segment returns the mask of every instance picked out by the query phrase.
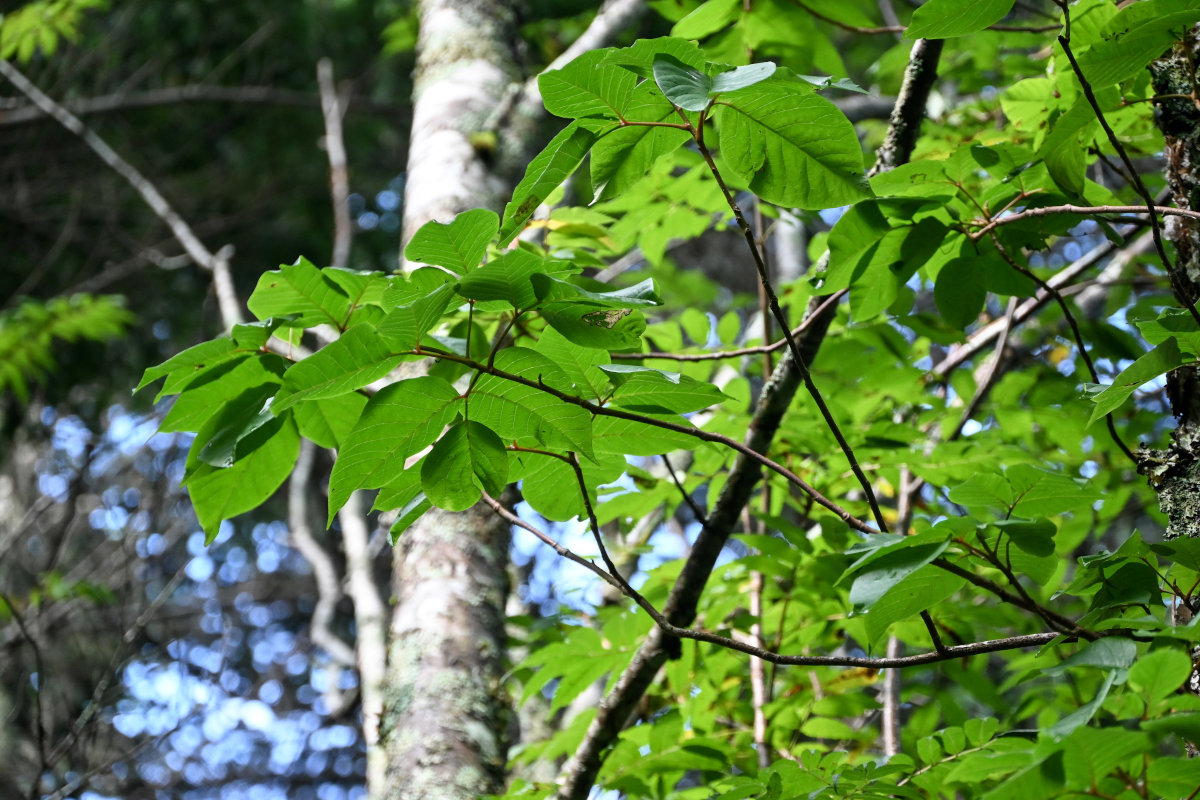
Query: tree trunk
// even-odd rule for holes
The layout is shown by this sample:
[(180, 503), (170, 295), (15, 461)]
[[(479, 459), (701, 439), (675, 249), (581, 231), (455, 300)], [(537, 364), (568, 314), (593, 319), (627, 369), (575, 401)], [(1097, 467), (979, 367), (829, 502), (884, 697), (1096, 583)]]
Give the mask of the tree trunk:
[[(1180, 421), (1165, 452), (1142, 447), (1138, 450), (1139, 471), (1148, 475), (1158, 495), (1161, 511), (1168, 517), (1167, 538), (1200, 536), (1200, 371), (1194, 366), (1183, 366), (1168, 374), (1167, 392), (1173, 414)], [(1157, 102), (1155, 118), (1163, 133), (1167, 183), (1175, 205), (1183, 209), (1200, 210), (1200, 111), (1191, 98), (1196, 92), (1195, 58), (1200, 52), (1196, 29), (1150, 67), (1156, 94), (1165, 96)], [(1172, 217), (1165, 222), (1165, 235), (1176, 247), (1174, 263), (1166, 265), (1175, 294), (1181, 304), (1195, 303), (1200, 294), (1200, 226), (1195, 219)], [(1198, 610), (1189, 598), (1177, 597), (1173, 599), (1172, 615), (1174, 624), (1187, 624)], [(1186, 687), (1194, 694), (1200, 694), (1200, 650), (1193, 649), (1193, 670)], [(1187, 752), (1194, 757), (1200, 753), (1195, 742), (1187, 742)]]
[[(508, 589), (507, 567), (509, 532), (507, 524), (484, 506), (457, 515), (433, 509), (402, 535), (394, 552), (394, 608), (380, 728), (381, 753), (369, 768), (368, 784), (373, 798), (474, 798), (503, 790), (508, 705), (501, 688), (505, 649), (504, 610)], [(445, 222), (461, 211), (477, 207), (497, 208), (503, 184), (490, 170), (485, 151), (474, 138), (517, 77), (513, 47), (516, 37), (512, 7), (496, 0), (425, 0), (420, 3), (418, 53), (414, 83), (414, 112), (403, 217), (403, 241), (430, 219)]]

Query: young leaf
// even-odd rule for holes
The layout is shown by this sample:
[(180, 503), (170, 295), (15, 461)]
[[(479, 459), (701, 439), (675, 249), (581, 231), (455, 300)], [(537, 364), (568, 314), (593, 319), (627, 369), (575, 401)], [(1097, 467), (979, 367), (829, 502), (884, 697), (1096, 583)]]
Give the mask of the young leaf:
[(931, 39), (942, 39), (961, 36), (978, 31), (998, 22), (1011, 11), (1015, 0), (930, 0), (914, 11), (911, 23), (903, 35), (908, 39), (926, 38)]
[(758, 83), (772, 76), (777, 68), (773, 62), (761, 62), (738, 67), (732, 70), (720, 73), (712, 78), (711, 83), (710, 94), (714, 95), (724, 92), (729, 92), (748, 87)]
[(329, 522), (354, 491), (361, 488), (378, 488), (388, 485), (404, 472), (406, 460), (431, 444), (462, 410), (462, 398), (450, 384), (440, 378), (421, 377), (398, 382), (385, 387), (369, 400), (357, 424), (346, 438), (331, 473), (329, 495)]
[(712, 82), (702, 71), (689, 67), (670, 55), (660, 55), (655, 57), (652, 68), (655, 82), (666, 97), (675, 105), (688, 111), (697, 112), (704, 110), (710, 102), (709, 93), (712, 88)]
[(421, 466), (421, 481), (426, 495), (432, 504), (449, 511), (463, 511), (479, 501), (482, 490), (494, 496), (503, 491), (508, 475), (508, 455), (500, 438), (485, 426), (473, 421), (467, 421), (454, 424), (426, 456)]
[(410, 261), (444, 267), (460, 275), (470, 272), (482, 261), (488, 244), (497, 234), (499, 227), (499, 217), (488, 209), (474, 209), (458, 214), (448, 225), (433, 221), (428, 222), (415, 232), (405, 249), (405, 258)]

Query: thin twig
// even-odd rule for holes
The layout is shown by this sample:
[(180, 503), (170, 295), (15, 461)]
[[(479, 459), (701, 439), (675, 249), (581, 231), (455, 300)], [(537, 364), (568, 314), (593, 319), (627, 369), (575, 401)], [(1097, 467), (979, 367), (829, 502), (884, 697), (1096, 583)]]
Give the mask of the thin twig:
[(1164, 244), (1161, 227), (1157, 214), (1157, 208), (1149, 191), (1135, 167), (1124, 146), (1111, 127), (1097, 100), (1090, 84), (1077, 61), (1070, 44), (1069, 6), (1062, 4), (1064, 16), (1068, 21), (1064, 34), (1059, 36), (1058, 40), (1069, 60), (1084, 93), (1109, 141), (1127, 169), (1132, 179), (1132, 186), (1145, 203), (1145, 209), (1149, 214), (1155, 246), (1164, 268), (1171, 277), (1177, 299), (1189, 312), (1196, 323), (1200, 326), (1200, 314), (1192, 300), (1177, 282)]
[(750, 248), (753, 260), (771, 312), (785, 334), (789, 350), (800, 369), (802, 379), (827, 427), (833, 435), (863, 491), (880, 531), (887, 532), (887, 525), (871, 483), (861, 468), (852, 448), (846, 439), (814, 381), (779, 302), (770, 278), (767, 266), (757, 245), (754, 232), (719, 171), (711, 152), (703, 141), (703, 120), (692, 131), (700, 152), (708, 166)]
[[(997, 235), (993, 234), (993, 243), (1003, 259), (1017, 272), (1036, 283), (1042, 291), (1050, 295), (1059, 307), (1072, 333), (1072, 336), (1090, 377), (1093, 383), (1099, 383), (1100, 379), (1074, 315), (1060, 293), (1032, 271), (1020, 264), (1004, 248)], [(1106, 426), (1113, 441), (1118, 447), (1135, 466), (1139, 463), (1136, 457), (1117, 432), (1112, 412), (1105, 415)]]
[(698, 439), (726, 446), (779, 474), (810, 496), (818, 503), (835, 514), (851, 527), (864, 533), (879, 533), (871, 525), (857, 518), (825, 496), (790, 470), (766, 456), (731, 438), (717, 433), (597, 404), (561, 391), (543, 383), (484, 364), (456, 354), (424, 348), (420, 351), (405, 351), (405, 354), (423, 355), (464, 364), (478, 371), (530, 387), (542, 391), (568, 403), (581, 407), (593, 414), (638, 422), (678, 433)]
[[(686, 354), (656, 351), (637, 353), (610, 353), (613, 360), (639, 360), (655, 359), (688, 362), (729, 359), (745, 356), (776, 352), (787, 347), (787, 338), (781, 338), (771, 344), (745, 347), (733, 350)], [(842, 289), (828, 296), (813, 313), (806, 316), (805, 320), (791, 330), (796, 337), (804, 332), (815, 320), (820, 318), (828, 307), (837, 303), (848, 293), (849, 289)]]
[(233, 252), (232, 247), (227, 245), (214, 254), (199, 240), (190, 227), (168, 202), (154, 184), (77, 117), (43, 92), (9, 61), (0, 59), (0, 73), (36, 105), (69, 131), (79, 137), (106, 164), (127, 181), (146, 203), (155, 215), (167, 225), (176, 240), (199, 266), (213, 273), (217, 298), (223, 322), (228, 329), (242, 321), (242, 314), (232, 287), (228, 262)]
[(1061, 214), (1093, 215), (1106, 214), (1134, 214), (1151, 212), (1168, 216), (1180, 216), (1200, 220), (1200, 211), (1151, 204), (1144, 206), (1107, 205), (1097, 206), (1083, 206), (1072, 204), (1040, 207), (1027, 209), (1002, 216), (997, 216), (981, 224), (980, 229), (969, 234), (972, 240), (977, 240), (990, 233), (996, 228), (1006, 225), (1020, 222), (1026, 219)]
[[(267, 86), (229, 86), (194, 84), (182, 86), (97, 96), (63, 103), (66, 109), (79, 117), (136, 109), (188, 103), (217, 103), (284, 106), (302, 108), (321, 107), (321, 97), (312, 93)], [(0, 100), (0, 127), (20, 125), (39, 121), (50, 115), (41, 107), (16, 101)], [(355, 108), (392, 117), (407, 112), (410, 107), (397, 103), (381, 102), (366, 96), (358, 95), (349, 98), (349, 105)]]
[(30, 792), (31, 798), (37, 795), (36, 790), (42, 776), (48, 769), (46, 733), (44, 720), (45, 716), (42, 695), (47, 678), (40, 645), (26, 626), (23, 616), (7, 594), (0, 592), (0, 599), (18, 627), (21, 634), (33, 652), (36, 676), (30, 675), (30, 682), (34, 695), (34, 716), (33, 723), (39, 759), (39, 767), (33, 781)]

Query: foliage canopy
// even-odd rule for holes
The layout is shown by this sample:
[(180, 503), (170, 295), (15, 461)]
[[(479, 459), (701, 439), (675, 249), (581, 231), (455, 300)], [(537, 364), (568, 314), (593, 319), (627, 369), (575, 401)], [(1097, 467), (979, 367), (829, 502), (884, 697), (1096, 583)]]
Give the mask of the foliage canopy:
[[(1166, 247), (1136, 257), (1136, 281), (1095, 278), (1100, 257), (1130, 249), (1177, 208), (1144, 211), (1163, 175), (1129, 171), (1162, 150), (1148, 65), (1200, 20), (1200, 2), (1063, 3), (1048, 28), (999, 24), (1013, 0), (931, 0), (914, 12), (904, 36), (943, 39), (967, 97), (930, 122), (910, 159), (868, 171), (856, 129), (824, 91), (855, 86), (805, 73), (847, 74), (832, 37), (873, 24), (874, 3), (744, 4), (709, 0), (676, 21), (675, 35), (589, 53), (539, 80), (547, 110), (570, 121), (531, 162), (502, 215), (480, 209), (422, 227), (405, 251), (421, 267), (402, 275), (318, 267), (304, 258), (263, 275), (247, 304), (258, 319), (146, 371), (141, 387), (165, 378), (160, 395), (179, 395), (163, 429), (197, 431), (183, 479), (210, 538), (223, 520), (264, 503), (289, 475), (303, 437), (339, 452), (329, 485), (330, 520), (356, 489), (379, 490), (374, 507), (394, 513), (393, 539), (429, 508), (466, 509), (519, 481), (529, 525), (551, 544), (552, 521), (584, 520), (601, 558), (585, 561), (623, 594), (582, 625), (564, 610), (562, 624), (524, 629), (532, 654), (514, 670), (527, 700), (547, 694), (555, 712), (600, 680), (612, 688), (653, 625), (682, 641), (646, 698), (640, 724), (622, 731), (597, 765), (599, 784), (632, 797), (1185, 797), (1200, 784), (1200, 764), (1183, 757), (1182, 741), (1200, 741), (1200, 697), (1178, 691), (1190, 678), (1196, 627), (1177, 623), (1169, 604), (1190, 602), (1200, 578), (1200, 541), (1185, 537), (1147, 541), (1132, 522), (1155, 504), (1135, 470), (1134, 442), (1160, 443), (1170, 422), (1152, 402), (1164, 375), (1200, 357), (1198, 314), (1173, 295), (1164, 274)], [(689, 306), (687, 278), (671, 270), (674, 243), (704, 235), (746, 238), (745, 268), (762, 277), (762, 298), (725, 297), (722, 317)], [(650, 572), (635, 591), (616, 568), (633, 554), (623, 535), (654, 513), (689, 522), (697, 549)], [(837, 221), (808, 246), (818, 263), (807, 275), (780, 280), (767, 259), (769, 237), (787, 235), (794, 218)], [(879, 750), (882, 666), (901, 667), (902, 744), (884, 757)], [(525, 744), (517, 761), (560, 759), (587, 749), (590, 709), (546, 740)], [(609, 284), (588, 276), (637, 250), (646, 267)], [(766, 442), (744, 444), (774, 403), (780, 405)], [(880, 75), (910, 53), (906, 41), (880, 56)], [(700, 595), (694, 614), (679, 616), (681, 585)], [(516, 780), (512, 796), (544, 796), (551, 787)], [(688, 570), (711, 540), (717, 544), (699, 580)], [(1083, 280), (1104, 287), (1084, 302)], [(749, 674), (751, 655), (772, 663)]]

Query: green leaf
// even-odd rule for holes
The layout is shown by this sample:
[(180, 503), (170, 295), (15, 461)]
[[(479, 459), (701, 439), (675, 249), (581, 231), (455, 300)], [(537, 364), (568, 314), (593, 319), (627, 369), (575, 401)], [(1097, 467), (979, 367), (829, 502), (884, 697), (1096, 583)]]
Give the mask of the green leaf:
[(998, 22), (1011, 11), (1015, 0), (929, 0), (914, 12), (911, 23), (904, 33), (906, 39), (926, 38), (931, 39), (941, 39), (961, 36), (982, 30)]
[(197, 454), (198, 461), (216, 467), (230, 467), (240, 455), (239, 444), (247, 437), (275, 418), (270, 408), (270, 402), (279, 385), (269, 383), (243, 392), (220, 408), (220, 424), (214, 428), (206, 426), (203, 437), (197, 436), (193, 447), (203, 442)]
[[(690, 450), (699, 447), (702, 441), (686, 434), (658, 427), (647, 423), (606, 416), (598, 416), (594, 419), (592, 429), (593, 445), (596, 453), (625, 454), (639, 456), (659, 455), (677, 450)], [(642, 413), (640, 416), (667, 421), (690, 428), (692, 424), (682, 417)]]
[(1150, 0), (1128, 5), (1100, 30), (1101, 40), (1078, 56), (1079, 65), (1088, 81), (1096, 89), (1128, 80), (1143, 70), (1182, 37), (1200, 18), (1200, 4), (1194, 0)]
[(704, 110), (710, 102), (709, 93), (712, 88), (712, 81), (700, 70), (689, 67), (670, 55), (660, 55), (655, 57), (653, 64), (653, 73), (655, 82), (666, 97), (675, 105), (688, 111), (698, 112)]
[(200, 464), (185, 482), (197, 516), (210, 544), (216, 536), (222, 521), (258, 507), (270, 497), (290, 474), (299, 452), (299, 436), (290, 416), (268, 422), (244, 439), (241, 444), (247, 453), (226, 469)]
[(833, 104), (798, 83), (777, 75), (749, 87), (722, 95), (717, 102), (722, 157), (747, 183), (751, 190), (767, 201), (790, 207), (821, 209), (852, 203), (872, 194), (863, 172), (863, 153), (853, 126)]
[(497, 234), (499, 227), (499, 218), (494, 212), (484, 209), (474, 209), (458, 214), (448, 225), (430, 220), (415, 232), (405, 249), (405, 258), (410, 261), (444, 267), (460, 275), (470, 272), (481, 262), (486, 252), (487, 245)]
[(939, 312), (949, 325), (958, 328), (964, 328), (976, 321), (983, 308), (986, 297), (985, 273), (980, 262), (986, 259), (977, 257), (954, 258), (943, 265), (937, 276), (934, 295)]
[(246, 306), (261, 320), (276, 317), (294, 316), (293, 324), (303, 327), (312, 327), (322, 324), (329, 324), (340, 329), (348, 322), (352, 304), (344, 289), (302, 256), (294, 264), (282, 266), (279, 270), (263, 273)]
[[(563, 521), (587, 516), (578, 481), (570, 465), (557, 458), (534, 453), (518, 453), (522, 469), (521, 480), (523, 500), (548, 520)], [(597, 487), (615, 481), (627, 468), (624, 455), (615, 453), (598, 453), (595, 461), (581, 460), (580, 465), (593, 509), (597, 501)]]
[(428, 266), (412, 274), (408, 291), (388, 291), (387, 300), (401, 303), (389, 312), (377, 325), (377, 336), (384, 338), (393, 350), (410, 350), (415, 348), (428, 331), (439, 322), (455, 294), (455, 284), (449, 281), (450, 275), (440, 270)]
[(1117, 375), (1112, 384), (1091, 399), (1096, 404), (1088, 423), (1089, 425), (1118, 409), (1136, 390), (1146, 383), (1192, 360), (1181, 353), (1175, 338), (1170, 336)]
[(876, 645), (886, 633), (892, 624), (917, 615), (922, 611), (927, 610), (959, 591), (967, 583), (964, 578), (944, 572), (933, 567), (926, 567), (915, 571), (886, 590), (871, 606), (865, 622), (868, 641), (871, 645)]
[(1147, 654), (1138, 660), (1130, 669), (1128, 677), (1129, 685), (1143, 694), (1151, 705), (1168, 698), (1183, 686), (1192, 672), (1192, 661), (1188, 654), (1178, 649), (1161, 649)]
[(609, 353), (599, 349), (575, 346), (552, 327), (546, 327), (533, 349), (559, 367), (566, 379), (565, 384), (557, 385), (548, 381), (550, 386), (595, 402), (607, 393), (610, 378), (599, 368), (610, 363)]
[(351, 327), (337, 339), (303, 360), (292, 365), (284, 375), (284, 383), (273, 405), (274, 413), (279, 413), (302, 400), (316, 400), (357, 390), (385, 376), (406, 357), (392, 354), (392, 350), (376, 330), (365, 324)]
[(334, 449), (341, 447), (347, 436), (357, 423), (368, 400), (363, 394), (352, 392), (318, 400), (297, 403), (293, 408), (293, 414), (301, 435), (322, 447)]
[(259, 356), (221, 362), (214, 367), (200, 371), (187, 385), (179, 390), (179, 395), (160, 425), (161, 432), (198, 431), (206, 420), (221, 412), (223, 405), (248, 389), (265, 386), (269, 397), (277, 391), (287, 365), (283, 359), (270, 353)]
[(561, 69), (544, 72), (537, 79), (546, 110), (552, 114), (570, 119), (586, 117), (603, 117), (616, 119), (624, 117), (626, 107), (636, 84), (636, 76), (617, 65), (606, 62), (613, 49), (592, 50), (576, 58)]
[[(591, 152), (591, 175), (595, 201), (607, 200), (618, 196), (642, 180), (659, 159), (673, 152), (692, 138), (686, 130), (661, 126), (629, 125), (607, 134), (594, 145)], [(669, 105), (661, 114), (664, 119), (673, 113)]]
[(480, 301), (503, 301), (513, 308), (523, 310), (532, 307), (538, 299), (531, 280), (532, 275), (543, 273), (549, 268), (545, 259), (524, 250), (511, 250), (494, 259), (487, 264), (471, 272), (458, 283), (457, 292), (464, 297)]
[(612, 398), (612, 405), (641, 413), (686, 413), (703, 409), (719, 404), (728, 398), (716, 387), (680, 374), (645, 367), (628, 365), (608, 365), (601, 367), (617, 386)]
[(166, 381), (156, 397), (156, 401), (167, 395), (177, 394), (189, 383), (198, 378), (201, 374), (232, 361), (239, 361), (250, 357), (250, 352), (236, 346), (231, 339), (223, 337), (195, 345), (189, 348), (158, 365), (147, 369), (134, 391), (138, 391), (160, 378), (166, 376)]
[(1053, 554), (1055, 550), (1054, 537), (1057, 532), (1056, 526), (1046, 519), (1030, 520), (1006, 519), (993, 523), (1022, 550), (1032, 555), (1044, 557)]
[(688, 39), (700, 39), (718, 31), (725, 27), (736, 18), (742, 7), (742, 0), (708, 0), (675, 23), (671, 31), (672, 36)]
[(508, 455), (500, 438), (485, 426), (473, 421), (467, 421), (454, 424), (426, 456), (421, 466), (421, 482), (427, 497), (432, 504), (449, 511), (462, 511), (472, 506), (479, 500), (482, 490), (494, 496), (504, 490), (508, 474)]
[[(469, 417), (487, 426), (504, 439), (573, 451), (592, 456), (591, 429), (591, 415), (581, 407), (567, 403), (541, 390), (492, 375), (483, 375), (475, 384), (468, 397)], [(512, 347), (501, 350), (494, 361), (496, 368), (535, 381), (562, 386), (569, 380), (560, 368), (540, 354), (527, 348)]]
[(551, 140), (542, 152), (530, 162), (522, 179), (514, 189), (512, 199), (506, 206), (500, 231), (500, 246), (507, 246), (517, 235), (536, 210), (553, 191), (576, 170), (598, 137), (596, 133), (574, 121)]
[(382, 389), (368, 401), (357, 424), (346, 439), (339, 453), (330, 478), (329, 501), (329, 522), (354, 491), (361, 488), (378, 488), (389, 485), (404, 471), (407, 460), (435, 441), (442, 431), (463, 409), (462, 398), (452, 385), (438, 377), (420, 377), (394, 383)]
[(859, 573), (852, 583), (849, 595), (850, 602), (859, 610), (868, 610), (893, 587), (897, 585), (911, 574), (940, 556), (949, 547), (949, 538), (932, 542), (918, 542), (915, 537), (905, 537), (913, 543), (905, 542), (872, 561), (869, 567)]
[(682, 38), (672, 37), (663, 37), (652, 39), (639, 39), (631, 46), (613, 51), (608, 57), (607, 62), (621, 66), (639, 76), (648, 79), (653, 79), (653, 64), (656, 58), (663, 55), (671, 56), (686, 66), (701, 71), (705, 69), (706, 61), (703, 53), (695, 43)]
[(776, 65), (772, 62), (761, 62), (738, 67), (716, 75), (712, 78), (710, 92), (714, 96), (720, 93), (734, 91), (752, 86), (770, 77), (775, 73)]
[(1117, 671), (1127, 669), (1133, 664), (1137, 654), (1136, 646), (1132, 641), (1110, 637), (1106, 637), (1087, 644), (1074, 654), (1064, 659), (1061, 663), (1046, 670), (1048, 674), (1057, 675), (1069, 668), (1083, 666), (1096, 667), (1101, 669)]

